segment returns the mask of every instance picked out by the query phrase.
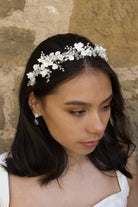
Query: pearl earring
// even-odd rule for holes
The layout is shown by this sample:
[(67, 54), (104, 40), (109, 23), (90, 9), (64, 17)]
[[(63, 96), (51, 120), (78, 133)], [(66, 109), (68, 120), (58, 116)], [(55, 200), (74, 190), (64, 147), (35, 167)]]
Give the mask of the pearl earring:
[(35, 125), (39, 125), (39, 123), (37, 119), (39, 116), (40, 115), (36, 112), (34, 116), (35, 117), (34, 122)]

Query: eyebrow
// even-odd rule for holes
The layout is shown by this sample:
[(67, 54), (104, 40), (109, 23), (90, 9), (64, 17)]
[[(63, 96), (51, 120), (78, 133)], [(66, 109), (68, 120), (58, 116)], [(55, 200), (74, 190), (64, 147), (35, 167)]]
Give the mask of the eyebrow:
[[(63, 104), (68, 105), (78, 105), (87, 106), (91, 106), (92, 104), (85, 102), (74, 100), (75, 101), (70, 101)], [(101, 104), (103, 104), (107, 102), (108, 101), (113, 98), (113, 94), (112, 93), (109, 97), (104, 100)]]

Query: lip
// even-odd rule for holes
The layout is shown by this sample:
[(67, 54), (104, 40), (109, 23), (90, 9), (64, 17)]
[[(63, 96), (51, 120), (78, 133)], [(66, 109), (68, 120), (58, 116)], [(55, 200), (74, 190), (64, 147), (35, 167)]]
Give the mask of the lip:
[(96, 140), (96, 141), (82, 142), (80, 142), (81, 144), (85, 146), (90, 148), (95, 147), (98, 145), (100, 140)]

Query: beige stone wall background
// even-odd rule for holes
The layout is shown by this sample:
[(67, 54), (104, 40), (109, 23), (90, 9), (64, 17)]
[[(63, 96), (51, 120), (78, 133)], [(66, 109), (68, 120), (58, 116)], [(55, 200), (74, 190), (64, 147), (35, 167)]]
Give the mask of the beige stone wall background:
[(138, 63), (137, 59), (138, 53), (138, 33), (137, 35), (138, 27), (138, 4), (137, 0), (71, 0), (67, 1), (61, 0), (0, 0), (0, 153), (10, 149), (9, 148), (14, 136), (18, 119), (18, 92), (21, 79), (25, 66), (27, 60), (30, 54), (36, 45), (49, 36), (59, 33), (73, 32), (87, 36), (93, 42), (103, 45), (107, 50), (109, 62), (118, 74), (121, 83), (126, 105), (126, 112), (132, 124), (133, 139), (137, 147), (135, 152), (138, 160), (138, 105), (137, 101), (138, 97)]

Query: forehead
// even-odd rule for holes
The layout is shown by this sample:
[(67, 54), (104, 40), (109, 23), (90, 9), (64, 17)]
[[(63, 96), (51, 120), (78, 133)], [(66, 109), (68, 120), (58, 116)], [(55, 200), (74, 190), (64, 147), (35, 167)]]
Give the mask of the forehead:
[(92, 101), (92, 99), (96, 99), (100, 101), (104, 100), (106, 98), (112, 94), (112, 88), (110, 79), (107, 74), (99, 70), (97, 71), (83, 72), (74, 78), (58, 86), (55, 92), (52, 96), (56, 99), (67, 101), (77, 99), (77, 100), (86, 101)]

